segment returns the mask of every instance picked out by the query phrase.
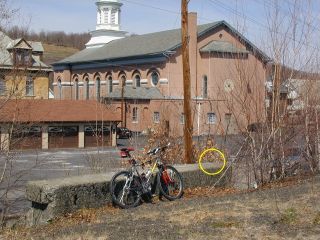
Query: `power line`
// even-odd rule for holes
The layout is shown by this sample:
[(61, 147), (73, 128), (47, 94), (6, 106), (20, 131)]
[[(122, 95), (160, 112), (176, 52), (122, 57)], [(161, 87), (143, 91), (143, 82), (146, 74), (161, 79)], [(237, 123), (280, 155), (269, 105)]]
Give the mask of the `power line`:
[[(296, 40), (295, 38), (289, 36), (285, 33), (270, 29), (269, 27), (257, 20), (245, 14), (240, 12), (229, 6), (218, 0), (207, 0), (210, 2), (216, 6), (217, 6), (231, 13), (244, 19), (244, 20), (248, 20), (256, 25), (260, 26), (261, 28), (266, 29), (271, 32), (281, 35), (299, 44), (299, 45), (303, 45), (311, 48), (317, 51), (319, 51), (319, 47), (314, 46), (308, 43), (306, 43), (300, 40)], [(123, 1), (141, 6), (169, 13), (171, 14), (180, 15), (180, 12), (175, 11), (150, 5), (151, 4), (146, 4), (139, 2), (131, 0), (123, 0)], [(211, 19), (210, 19), (200, 16), (197, 17), (200, 19), (205, 20), (211, 22), (215, 21)], [(267, 5), (271, 7), (270, 3)]]
[(253, 18), (249, 17), (243, 13), (241, 13), (229, 6), (218, 0), (207, 0), (210, 2), (216, 6), (217, 6), (238, 16), (246, 20), (246, 19), (255, 24), (261, 26), (261, 27), (266, 29), (271, 32), (281, 35), (299, 44), (299, 45), (303, 45), (311, 48), (317, 51), (319, 51), (319, 47), (314, 46), (310, 44), (304, 42), (300, 40), (300, 41), (284, 33), (274, 30), (270, 29), (269, 27), (258, 21)]
[[(261, 5), (266, 5), (271, 8), (274, 8), (278, 6), (277, 5), (270, 0), (253, 0), (256, 2)], [(277, 7), (279, 7), (280, 11), (281, 11), (286, 14), (292, 14), (286, 9), (285, 9), (280, 5)], [(307, 24), (313, 28), (311, 29), (316, 30), (320, 32), (320, 28), (310, 23)], [(305, 24), (305, 22), (301, 17), (297, 17), (297, 20), (303, 24)], [(296, 7), (295, 4), (291, 3), (288, 1), (286, 1), (286, 2), (294, 7)], [(314, 20), (318, 20), (312, 15), (311, 14), (311, 19)], [(298, 9), (307, 14), (309, 14), (309, 13), (302, 9)]]

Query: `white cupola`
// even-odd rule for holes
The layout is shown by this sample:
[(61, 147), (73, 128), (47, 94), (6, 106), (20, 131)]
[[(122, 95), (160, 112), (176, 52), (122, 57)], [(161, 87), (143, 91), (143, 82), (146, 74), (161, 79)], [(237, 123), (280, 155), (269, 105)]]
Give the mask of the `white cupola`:
[(121, 31), (120, 19), (121, 7), (123, 4), (118, 1), (120, 0), (99, 0), (96, 2), (97, 10), (97, 19), (96, 30), (90, 32), (91, 36), (91, 39), (86, 45), (87, 48), (100, 47), (111, 41), (125, 37), (126, 32)]

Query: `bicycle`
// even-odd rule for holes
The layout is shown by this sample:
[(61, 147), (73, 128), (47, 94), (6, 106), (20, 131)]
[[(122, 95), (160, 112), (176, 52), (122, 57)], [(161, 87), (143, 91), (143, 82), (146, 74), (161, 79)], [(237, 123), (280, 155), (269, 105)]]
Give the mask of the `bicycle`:
[[(158, 187), (160, 195), (171, 201), (178, 199), (183, 195), (183, 180), (181, 175), (173, 166), (164, 164), (161, 160), (159, 156), (157, 156), (156, 160), (152, 167), (148, 169), (147, 173), (140, 173), (137, 168), (141, 167), (144, 168), (146, 164), (151, 164), (153, 160), (150, 159), (144, 163), (139, 163), (133, 158), (131, 156), (130, 152), (135, 150), (132, 148), (122, 148), (121, 153), (122, 157), (129, 157), (129, 162), (131, 166), (128, 170), (117, 172), (112, 178), (110, 182), (110, 191), (112, 198), (112, 202), (122, 208), (129, 208), (138, 206), (144, 196), (147, 200), (152, 200), (152, 195), (155, 191), (156, 187)], [(154, 156), (164, 151), (170, 144), (166, 145), (168, 146), (155, 148), (147, 153), (149, 156)], [(155, 180), (153, 184), (151, 182), (154, 176), (156, 169), (158, 170), (154, 179)]]

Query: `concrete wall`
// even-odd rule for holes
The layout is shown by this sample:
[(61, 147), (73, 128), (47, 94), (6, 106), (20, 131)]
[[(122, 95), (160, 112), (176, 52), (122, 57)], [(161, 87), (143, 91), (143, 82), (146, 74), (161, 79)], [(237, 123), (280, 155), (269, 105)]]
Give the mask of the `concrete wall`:
[[(32, 225), (42, 224), (47, 222), (55, 217), (78, 210), (82, 208), (96, 208), (101, 207), (111, 202), (111, 197), (109, 193), (109, 183), (114, 173), (108, 174), (99, 174), (58, 179), (39, 181), (35, 181), (27, 183), (26, 191), (27, 199), (32, 202), (32, 207), (28, 215), (29, 223)], [(182, 175), (184, 180), (184, 184), (185, 188), (191, 188), (201, 186), (213, 186), (221, 176), (207, 176), (198, 169), (198, 165), (194, 164), (195, 165), (185, 165), (177, 166), (177, 168)], [(216, 186), (227, 186), (229, 183), (229, 177), (232, 171), (228, 171), (222, 178)]]

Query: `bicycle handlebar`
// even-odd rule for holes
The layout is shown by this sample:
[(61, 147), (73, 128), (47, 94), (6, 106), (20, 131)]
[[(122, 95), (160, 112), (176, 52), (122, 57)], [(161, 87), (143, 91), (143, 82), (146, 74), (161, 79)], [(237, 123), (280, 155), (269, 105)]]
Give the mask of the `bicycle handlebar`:
[(168, 145), (162, 147), (158, 147), (153, 149), (146, 153), (149, 155), (154, 155), (158, 153), (159, 151), (163, 151), (171, 145), (171, 143), (166, 144)]

